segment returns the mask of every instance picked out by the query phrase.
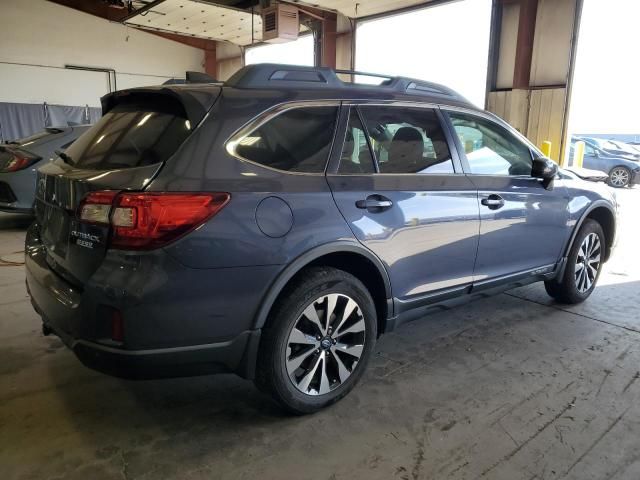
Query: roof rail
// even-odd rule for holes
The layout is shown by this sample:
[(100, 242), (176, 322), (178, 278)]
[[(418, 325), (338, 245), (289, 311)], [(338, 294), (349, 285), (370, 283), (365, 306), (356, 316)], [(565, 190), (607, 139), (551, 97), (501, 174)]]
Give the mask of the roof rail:
[[(362, 72), (353, 70), (331, 69), (327, 67), (319, 67), (297, 66), (265, 63), (245, 66), (226, 81), (224, 85), (236, 88), (271, 88), (278, 87), (301, 88), (342, 88), (365, 87), (387, 92), (432, 96), (438, 96), (447, 97), (466, 102), (468, 101), (452, 89), (435, 83), (398, 76)], [(386, 79), (377, 85), (342, 81), (337, 75), (363, 76)]]

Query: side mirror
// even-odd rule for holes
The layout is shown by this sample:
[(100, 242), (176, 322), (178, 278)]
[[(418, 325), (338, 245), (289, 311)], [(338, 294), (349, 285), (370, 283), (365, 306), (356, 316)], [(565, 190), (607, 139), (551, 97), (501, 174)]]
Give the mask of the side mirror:
[(545, 189), (550, 190), (553, 188), (553, 182), (558, 172), (558, 165), (551, 160), (545, 157), (538, 157), (533, 159), (531, 176), (535, 178), (539, 178), (543, 180), (542, 183)]

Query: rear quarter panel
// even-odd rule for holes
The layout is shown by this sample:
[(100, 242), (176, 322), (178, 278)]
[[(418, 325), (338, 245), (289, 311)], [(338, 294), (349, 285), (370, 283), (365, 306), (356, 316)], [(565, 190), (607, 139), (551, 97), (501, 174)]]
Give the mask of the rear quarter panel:
[[(336, 240), (355, 239), (336, 206), (324, 174), (297, 174), (281, 172), (233, 157), (225, 150), (225, 143), (234, 132), (257, 115), (275, 104), (296, 99), (274, 91), (265, 94), (264, 98), (254, 96), (243, 101), (235, 91), (233, 98), (226, 99), (224, 93), (178, 154), (170, 159), (146, 190), (151, 191), (181, 191), (226, 192), (231, 193), (231, 200), (218, 214), (199, 228), (168, 247), (166, 251), (186, 266), (194, 268), (222, 268), (264, 265), (283, 265), (316, 246)], [(292, 220), (288, 233), (277, 237), (265, 235), (256, 223), (256, 208), (266, 197), (276, 197), (285, 202), (291, 210)]]

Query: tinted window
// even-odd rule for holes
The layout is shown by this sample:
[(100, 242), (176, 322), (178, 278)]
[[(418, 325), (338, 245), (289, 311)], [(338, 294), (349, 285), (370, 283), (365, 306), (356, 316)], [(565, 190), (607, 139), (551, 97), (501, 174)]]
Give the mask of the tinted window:
[(337, 111), (337, 107), (306, 107), (288, 110), (275, 117), (242, 139), (236, 147), (236, 153), (244, 158), (265, 166), (291, 172), (320, 173), (324, 171), (333, 137)]
[(173, 155), (190, 133), (190, 122), (178, 111), (142, 105), (129, 104), (116, 106), (99, 120), (95, 125), (76, 140), (65, 152), (77, 167), (87, 169), (114, 169), (129, 168), (163, 162)]
[(356, 110), (351, 108), (348, 126), (342, 150), (339, 173), (352, 174), (371, 173), (375, 172), (374, 167), (373, 158), (367, 142), (366, 135), (361, 121)]
[(471, 115), (451, 112), (449, 115), (466, 154), (471, 173), (476, 174), (501, 175), (531, 175), (532, 159), (529, 148), (503, 127), (491, 121)]
[(367, 106), (361, 109), (376, 157), (380, 173), (409, 173), (432, 174), (453, 173), (454, 171), (450, 153), (438, 117), (432, 109)]

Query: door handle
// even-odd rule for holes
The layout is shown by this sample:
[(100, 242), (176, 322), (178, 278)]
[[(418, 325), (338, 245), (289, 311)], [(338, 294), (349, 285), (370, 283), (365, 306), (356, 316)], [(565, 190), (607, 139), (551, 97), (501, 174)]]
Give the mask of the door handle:
[(492, 210), (496, 210), (502, 208), (505, 203), (504, 199), (498, 194), (492, 194), (487, 197), (481, 200), (481, 204), (488, 207)]
[(373, 194), (375, 195), (369, 195), (365, 200), (359, 200), (355, 202), (357, 208), (361, 209), (365, 209), (372, 213), (376, 213), (381, 212), (393, 206), (393, 202), (388, 198), (381, 195)]

